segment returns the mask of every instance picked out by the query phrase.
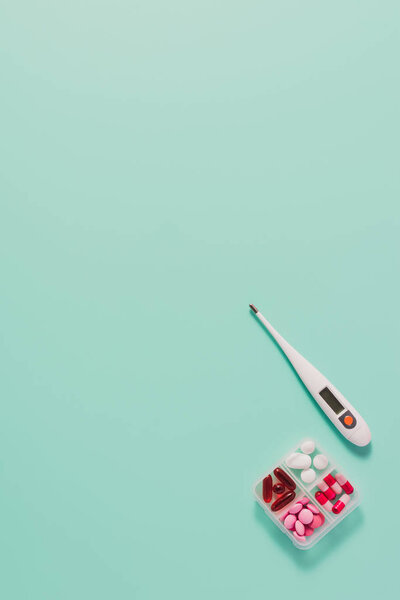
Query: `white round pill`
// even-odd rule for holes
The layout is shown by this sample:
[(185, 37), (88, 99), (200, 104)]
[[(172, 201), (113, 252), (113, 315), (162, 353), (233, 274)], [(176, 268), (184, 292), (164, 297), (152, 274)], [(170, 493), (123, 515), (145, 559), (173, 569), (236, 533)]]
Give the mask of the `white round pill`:
[(300, 453), (295, 452), (289, 456), (286, 460), (287, 465), (293, 469), (308, 469), (311, 465), (311, 457), (307, 455)]
[(328, 460), (326, 456), (322, 454), (319, 454), (314, 457), (313, 464), (314, 467), (319, 470), (322, 470), (326, 468), (328, 464)]
[(307, 455), (312, 453), (313, 452), (315, 448), (315, 444), (313, 440), (307, 440), (301, 444), (300, 448), (303, 453), (307, 454)]
[(316, 478), (316, 474), (314, 470), (312, 469), (306, 469), (301, 472), (301, 479), (306, 483), (312, 483), (315, 479)]

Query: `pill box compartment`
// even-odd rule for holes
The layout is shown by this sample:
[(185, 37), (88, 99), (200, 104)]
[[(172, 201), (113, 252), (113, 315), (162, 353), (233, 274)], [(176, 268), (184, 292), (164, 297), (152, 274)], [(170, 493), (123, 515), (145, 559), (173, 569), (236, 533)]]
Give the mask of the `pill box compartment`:
[[(355, 488), (348, 503), (338, 515), (325, 509), (315, 500), (315, 493), (319, 491), (318, 485), (330, 472), (334, 477), (338, 472), (348, 476), (330, 457), (321, 447), (320, 444), (316, 444), (314, 452), (310, 454), (311, 458), (318, 454), (324, 454), (328, 459), (328, 464), (325, 469), (317, 472), (317, 477), (312, 483), (308, 484), (302, 481), (300, 476), (301, 470), (291, 469), (286, 463), (287, 457), (294, 452), (300, 452), (300, 447), (305, 440), (302, 440), (297, 446), (288, 452), (285, 456), (260, 478), (255, 483), (253, 489), (256, 500), (271, 519), (292, 542), (298, 548), (302, 550), (310, 549), (354, 510), (360, 503), (360, 496), (357, 486), (350, 476), (349, 480)], [(283, 523), (284, 517), (295, 504), (305, 497), (309, 499), (310, 503), (316, 506), (325, 519), (323, 524), (319, 527), (304, 541), (299, 541), (294, 535), (293, 531), (287, 529)], [(276, 497), (275, 493), (270, 503), (266, 503), (263, 498), (263, 480), (271, 473), (274, 483), (278, 481), (273, 472), (278, 466), (289, 475), (296, 484), (295, 495), (292, 501), (281, 509), (275, 512), (270, 509)], [(340, 494), (331, 502), (335, 503), (339, 499)]]
[[(302, 441), (299, 446), (291, 453), (289, 452), (285, 458), (284, 465), (284, 469), (291, 475), (289, 476), (294, 476), (305, 489), (310, 490), (324, 477), (333, 470), (332, 463), (329, 457), (319, 446), (315, 445), (314, 451), (308, 455), (311, 459), (312, 463), (310, 468), (313, 468), (316, 473), (316, 479), (312, 483), (308, 483), (304, 482), (301, 478), (301, 470), (292, 468), (287, 465), (286, 462), (287, 457), (294, 452), (297, 453), (302, 453), (301, 447)], [(313, 465), (314, 459), (318, 454), (323, 454), (328, 459), (328, 463), (326, 467), (322, 470), (317, 470)]]
[[(329, 512), (330, 517), (335, 521), (343, 519), (345, 515), (343, 513), (347, 514), (359, 505), (360, 501), (360, 496), (353, 482), (354, 491), (349, 495), (349, 501), (341, 513), (337, 514), (333, 512)], [(329, 472), (334, 478), (337, 473), (343, 473), (343, 471), (336, 466), (332, 464), (331, 468), (326, 470), (321, 476), (317, 477), (316, 481), (312, 485), (311, 494), (314, 499), (315, 495), (321, 489), (317, 486), (323, 481), (323, 479)], [(332, 504), (333, 504), (340, 499), (341, 494), (339, 494), (332, 500)], [(345, 494), (345, 490), (341, 493)]]

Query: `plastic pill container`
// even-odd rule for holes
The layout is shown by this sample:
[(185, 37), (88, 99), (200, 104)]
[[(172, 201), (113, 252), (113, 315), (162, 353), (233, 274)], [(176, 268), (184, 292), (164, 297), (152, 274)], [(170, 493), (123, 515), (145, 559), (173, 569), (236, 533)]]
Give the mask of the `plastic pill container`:
[[(311, 548), (333, 529), (355, 509), (360, 503), (360, 495), (357, 487), (352, 477), (347, 475), (323, 449), (316, 441), (314, 450), (305, 454), (311, 458), (302, 460), (303, 453), (300, 447), (307, 448), (311, 439), (307, 438), (302, 440), (268, 471), (255, 482), (253, 489), (256, 500), (268, 516), (292, 542), (299, 549), (306, 550)], [(307, 483), (302, 479), (302, 469), (289, 466), (291, 456), (295, 453), (297, 462), (311, 461), (311, 465), (303, 470), (311, 469), (315, 471), (316, 477), (311, 483)], [(314, 458), (322, 454), (328, 461), (326, 466), (321, 470), (314, 467)], [(325, 464), (320, 458), (315, 461), (315, 465)], [(326, 494), (331, 498), (327, 501), (322, 490), (326, 490)], [(342, 486), (338, 483), (336, 476), (342, 482)], [(310, 511), (314, 514), (311, 522)]]

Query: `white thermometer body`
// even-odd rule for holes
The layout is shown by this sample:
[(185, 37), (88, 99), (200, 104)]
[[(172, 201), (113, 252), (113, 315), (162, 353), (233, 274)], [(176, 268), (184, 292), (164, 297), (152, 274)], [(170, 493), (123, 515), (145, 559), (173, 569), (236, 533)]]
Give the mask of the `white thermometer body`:
[(284, 352), (308, 390), (322, 410), (346, 439), (358, 446), (365, 446), (370, 442), (371, 438), (370, 430), (362, 417), (346, 399), (337, 388), (308, 361), (299, 353), (283, 338), (254, 306), (250, 306), (256, 316), (263, 324)]

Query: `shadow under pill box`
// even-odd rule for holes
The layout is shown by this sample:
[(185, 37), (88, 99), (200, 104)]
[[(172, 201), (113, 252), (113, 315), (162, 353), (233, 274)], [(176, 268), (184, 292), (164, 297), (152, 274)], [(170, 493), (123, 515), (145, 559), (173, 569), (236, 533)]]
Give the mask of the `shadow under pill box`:
[(310, 549), (332, 530), (360, 504), (360, 495), (337, 464), (324, 452), (320, 445), (309, 439), (304, 439), (294, 449), (290, 451), (256, 482), (253, 489), (256, 500), (271, 519), (289, 538), (296, 547), (303, 550)]

